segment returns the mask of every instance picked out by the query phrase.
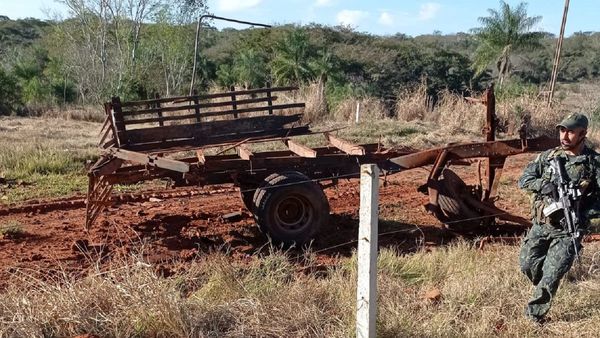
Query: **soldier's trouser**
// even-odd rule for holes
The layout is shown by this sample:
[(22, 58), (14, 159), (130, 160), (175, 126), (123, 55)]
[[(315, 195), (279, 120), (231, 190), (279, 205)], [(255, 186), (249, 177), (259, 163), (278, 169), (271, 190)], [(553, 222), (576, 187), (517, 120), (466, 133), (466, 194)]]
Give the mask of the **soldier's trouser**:
[[(573, 242), (571, 236), (562, 229), (558, 229), (546, 224), (540, 225), (534, 223), (523, 242), (520, 253), (520, 266), (522, 271), (532, 282), (535, 287), (533, 295), (526, 308), (526, 314), (533, 317), (540, 318), (544, 316), (549, 310), (554, 296), (558, 288), (561, 279), (570, 268), (575, 258), (575, 252)], [(581, 253), (581, 238), (576, 240), (580, 255)]]

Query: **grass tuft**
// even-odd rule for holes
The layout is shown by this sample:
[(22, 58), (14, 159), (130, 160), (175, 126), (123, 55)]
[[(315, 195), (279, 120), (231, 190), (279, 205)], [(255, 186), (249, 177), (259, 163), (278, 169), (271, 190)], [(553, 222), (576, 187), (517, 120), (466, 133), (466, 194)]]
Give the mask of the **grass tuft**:
[(10, 220), (0, 225), (0, 238), (11, 239), (16, 239), (24, 236), (25, 232), (21, 223), (14, 220)]

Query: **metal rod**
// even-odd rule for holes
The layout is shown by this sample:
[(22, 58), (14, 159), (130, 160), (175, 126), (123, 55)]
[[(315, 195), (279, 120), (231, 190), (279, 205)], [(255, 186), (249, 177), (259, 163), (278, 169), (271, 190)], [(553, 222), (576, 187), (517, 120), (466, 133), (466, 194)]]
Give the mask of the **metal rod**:
[(555, 58), (553, 66), (552, 76), (550, 84), (550, 91), (548, 97), (548, 107), (551, 107), (554, 94), (556, 81), (557, 77), (561, 53), (564, 36), (570, 0), (565, 0), (565, 4), (561, 26), (560, 32), (558, 40), (555, 54)]
[(201, 24), (202, 19), (207, 18), (232, 22), (254, 26), (258, 26), (268, 28), (272, 27), (269, 25), (258, 23), (227, 18), (217, 16), (208, 14), (206, 15), (202, 15), (198, 18), (196, 30), (194, 49), (194, 54), (193, 67), (190, 88), (189, 95), (191, 96), (193, 93), (197, 63), (198, 48), (199, 42), (199, 35)]

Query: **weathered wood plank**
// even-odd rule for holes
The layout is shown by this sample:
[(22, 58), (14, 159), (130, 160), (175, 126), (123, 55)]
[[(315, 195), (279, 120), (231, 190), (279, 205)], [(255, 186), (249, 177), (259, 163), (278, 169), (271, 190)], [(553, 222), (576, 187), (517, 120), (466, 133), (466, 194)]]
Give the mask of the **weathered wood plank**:
[(230, 134), (228, 135), (210, 136), (173, 140), (129, 145), (127, 149), (136, 151), (149, 152), (170, 151), (173, 149), (182, 150), (186, 150), (208, 146), (223, 145), (231, 144), (251, 138), (261, 139), (266, 138), (277, 138), (289, 136), (309, 134), (310, 132), (308, 125), (303, 127), (288, 128), (272, 130), (264, 130)]
[(209, 122), (168, 126), (129, 130), (124, 136), (125, 142), (131, 145), (136, 144), (154, 142), (162, 140), (189, 139), (193, 138), (201, 140), (226, 135), (236, 136), (232, 134), (282, 129), (285, 125), (299, 121), (303, 115), (297, 113), (296, 115), (282, 116), (278, 115), (260, 116), (234, 120), (213, 121)]
[(126, 129), (123, 118), (121, 102), (119, 97), (113, 97), (111, 103), (106, 106), (110, 109), (109, 115), (110, 114), (112, 122), (115, 132), (114, 134), (118, 145), (121, 146), (126, 144), (126, 140), (123, 139), (121, 135), (126, 131)]
[(109, 151), (112, 155), (120, 159), (144, 165), (152, 166), (164, 169), (185, 173), (189, 172), (190, 164), (180, 161), (161, 157), (154, 155), (150, 155), (122, 149), (114, 149), (114, 148)]
[(231, 97), (232, 106), (232, 110), (237, 111), (233, 113), (234, 118), (238, 118), (237, 108), (237, 99), (235, 93), (235, 86), (233, 85), (231, 85), (230, 90), (232, 92)]
[(116, 171), (120, 168), (123, 162), (123, 160), (118, 158), (114, 158), (109, 161), (103, 165), (96, 171), (92, 173), (96, 176), (102, 176), (114, 173)]
[(206, 157), (203, 150), (201, 149), (197, 149), (196, 152), (197, 159), (199, 164), (204, 164), (206, 161)]
[[(217, 116), (230, 115), (234, 115), (244, 113), (256, 112), (272, 110), (278, 110), (296, 108), (304, 108), (306, 104), (302, 103), (295, 103), (289, 104), (274, 105), (270, 107), (266, 106), (260, 107), (251, 107), (238, 109), (232, 110), (234, 109), (220, 111), (202, 112), (201, 111), (200, 116), (205, 117)], [(125, 121), (125, 124), (128, 125), (148, 123), (154, 123), (159, 121), (175, 121), (196, 118), (196, 114), (185, 114), (187, 115), (169, 116), (161, 118), (150, 118), (133, 120), (129, 120)]]
[[(164, 119), (163, 112), (164, 111), (161, 107), (161, 103), (159, 102), (157, 102), (154, 107), (157, 113), (159, 126), (164, 126), (164, 124), (163, 117)], [(155, 93), (155, 99), (158, 100), (160, 99), (160, 95), (157, 93)], [(127, 113), (128, 112), (124, 112), (125, 116)]]
[[(166, 103), (178, 101), (180, 102), (185, 101), (193, 101), (195, 97), (199, 100), (204, 100), (208, 99), (217, 98), (228, 97), (232, 95), (232, 92), (222, 92), (222, 93), (205, 94), (201, 95), (185, 96), (181, 96), (164, 98), (157, 100), (152, 99), (148, 100), (143, 100), (123, 102), (122, 105), (124, 107), (129, 107), (143, 105), (148, 105), (154, 103)], [(289, 86), (285, 87), (281, 87), (263, 88), (258, 89), (242, 90), (233, 92), (237, 96), (245, 95), (258, 94), (270, 92), (278, 92), (298, 90), (300, 88), (296, 86)]]
[(309, 158), (313, 158), (317, 157), (317, 151), (308, 147), (305, 146), (292, 140), (289, 139), (284, 141), (289, 150), (299, 156)]
[[(145, 114), (152, 114), (156, 113), (169, 112), (189, 110), (194, 110), (202, 108), (212, 108), (219, 107), (232, 106), (232, 104), (250, 104), (266, 102), (270, 102), (269, 97), (261, 97), (263, 98), (242, 99), (244, 100), (204, 103), (184, 105), (173, 106), (165, 107), (160, 107), (160, 103), (156, 103), (152, 108), (136, 109), (131, 109), (123, 112), (123, 116), (133, 116)], [(273, 96), (271, 100), (277, 100), (278, 96)]]
[(325, 137), (331, 145), (337, 148), (350, 155), (365, 155), (366, 151), (364, 147), (355, 144), (350, 142), (334, 136), (328, 133), (324, 133)]
[[(273, 113), (273, 102), (276, 98), (277, 97), (272, 97), (272, 95), (271, 91), (267, 91), (266, 95), (268, 100), (268, 111), (269, 115), (272, 115)], [(270, 89), (271, 85), (270, 83), (271, 82), (267, 83), (267, 88)]]
[(240, 158), (241, 158), (245, 160), (249, 160), (253, 159), (254, 155), (247, 144), (241, 144), (236, 147), (236, 152)]
[(197, 108), (194, 108), (196, 119), (197, 123), (201, 121), (200, 108), (198, 107), (199, 103), (199, 101), (197, 97), (198, 95), (198, 93), (196, 89), (195, 90), (194, 88), (193, 93), (195, 97), (193, 100), (196, 107)]

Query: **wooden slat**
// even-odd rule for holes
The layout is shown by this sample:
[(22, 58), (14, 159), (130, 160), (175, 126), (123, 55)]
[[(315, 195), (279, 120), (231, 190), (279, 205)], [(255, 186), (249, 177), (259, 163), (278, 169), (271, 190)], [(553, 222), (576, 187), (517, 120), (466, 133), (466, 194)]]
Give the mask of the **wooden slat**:
[(244, 144), (240, 144), (240, 145), (236, 147), (236, 151), (239, 157), (245, 160), (251, 160), (254, 156), (254, 155), (248, 146), (249, 145)]
[(302, 157), (309, 158), (313, 158), (317, 157), (317, 151), (298, 143), (292, 140), (285, 140), (285, 143), (289, 150), (294, 153)]
[(111, 128), (107, 128), (104, 133), (102, 137), (101, 138), (100, 143), (99, 141), (98, 145), (103, 145), (109, 136), (112, 132), (112, 130)]
[(114, 173), (116, 171), (120, 168), (123, 162), (124, 161), (118, 158), (113, 158), (108, 162), (101, 166), (98, 170), (93, 172), (95, 176), (102, 176)]
[(126, 134), (126, 143), (133, 144), (156, 142), (162, 140), (185, 139), (191, 138), (204, 139), (224, 135), (231, 135), (239, 133), (253, 132), (282, 129), (284, 125), (299, 121), (303, 115), (300, 114), (286, 116), (276, 115), (260, 116), (234, 120), (213, 121), (209, 122), (179, 125), (168, 125), (168, 126), (129, 130)]
[(127, 149), (138, 151), (151, 152), (165, 151), (178, 150), (176, 151), (186, 150), (208, 146), (232, 144), (250, 138), (255, 138), (259, 139), (268, 138), (277, 138), (298, 135), (304, 135), (310, 133), (309, 126), (301, 126), (303, 127), (288, 128), (272, 130), (263, 130), (240, 133), (236, 133), (228, 135), (211, 136), (174, 140), (166, 141), (162, 142), (160, 141), (149, 143), (128, 145)]
[(324, 133), (324, 135), (330, 144), (335, 147), (350, 155), (365, 155), (366, 151), (364, 147), (355, 144), (350, 142), (334, 136), (328, 133)]
[[(273, 113), (273, 102), (276, 98), (277, 97), (272, 97), (271, 92), (272, 91), (268, 91), (266, 95), (268, 100), (268, 111), (269, 115), (272, 115)], [(271, 87), (270, 82), (267, 83), (267, 88), (269, 88)]]
[[(108, 128), (110, 125), (110, 114), (107, 113), (106, 117), (105, 118), (102, 126), (98, 134), (98, 136), (102, 135), (106, 128)], [(105, 106), (105, 110), (106, 112), (106, 108)]]
[[(194, 104), (163, 107), (157, 106), (161, 103), (156, 103), (152, 108), (138, 109), (134, 109), (123, 111), (123, 116), (133, 116), (145, 114), (152, 114), (157, 113), (179, 111), (200, 109), (201, 108), (211, 108), (228, 106), (232, 106), (233, 103), (238, 104), (249, 104), (266, 102), (270, 101), (269, 97), (262, 97), (260, 98), (256, 98), (233, 101), (214, 102)], [(273, 96), (271, 100), (276, 100), (278, 96)]]
[(237, 107), (238, 109), (237, 105), (235, 91), (235, 87), (233, 84), (230, 88), (231, 93), (232, 91), (231, 98), (232, 106), (232, 110), (236, 112), (233, 113), (234, 118), (238, 118)]
[(122, 136), (126, 129), (123, 118), (121, 102), (119, 97), (113, 97), (111, 102), (108, 107), (110, 108), (110, 113), (115, 132), (114, 135), (119, 146), (126, 144), (126, 141), (122, 137)]
[[(269, 107), (268, 106), (262, 107), (253, 107), (233, 110), (229, 110), (208, 112), (202, 112), (200, 116), (206, 117), (213, 116), (232, 115), (230, 114), (243, 113), (256, 112), (270, 110), (270, 109), (277, 110), (295, 108), (302, 108), (306, 107), (304, 103), (295, 103), (293, 104), (288, 104), (276, 105)], [(188, 114), (184, 115), (176, 116), (171, 116), (165, 117), (160, 120), (165, 121), (173, 121), (191, 119), (197, 116), (194, 114)], [(148, 119), (131, 120), (125, 121), (125, 124), (128, 125), (148, 123), (154, 123), (159, 121), (158, 118), (146, 118)]]
[(112, 155), (118, 158), (140, 164), (147, 165), (170, 170), (179, 172), (184, 173), (189, 172), (189, 164), (184, 162), (179, 161), (165, 158), (154, 155), (150, 155), (122, 149), (114, 149), (114, 148), (110, 151)]
[[(143, 105), (148, 105), (154, 103), (165, 103), (177, 101), (193, 101), (195, 97), (199, 100), (204, 100), (208, 99), (217, 98), (228, 97), (232, 95), (232, 92), (224, 92), (220, 93), (206, 94), (201, 95), (187, 96), (180, 96), (174, 97), (164, 98), (157, 100), (144, 100), (123, 102), (121, 107), (129, 107)], [(264, 88), (257, 89), (243, 90), (233, 92), (236, 96), (244, 95), (259, 94), (261, 93), (274, 92), (291, 91), (300, 89), (296, 86), (290, 86), (286, 87), (282, 87)]]
[(193, 109), (195, 110), (196, 121), (199, 122), (201, 121), (200, 108), (198, 107), (199, 103), (198, 97), (198, 93), (196, 89), (193, 90), (194, 97), (193, 102), (194, 100), (194, 105), (197, 107)]
[(115, 138), (111, 138), (113, 139), (107, 141), (106, 143), (99, 145), (99, 147), (104, 149), (112, 147), (118, 147), (118, 146), (117, 142)]
[[(161, 108), (161, 104), (162, 103), (158, 102), (155, 104), (155, 108), (158, 109), (157, 113), (159, 121), (159, 126), (163, 126), (164, 124), (163, 120), (162, 120), (164, 116), (163, 115), (163, 109)], [(159, 101), (160, 97), (158, 93), (155, 93), (155, 99)], [(127, 112), (124, 112), (124, 114), (127, 114)]]
[(197, 149), (196, 152), (197, 159), (199, 164), (204, 164), (206, 161), (206, 157), (203, 150), (201, 149)]

